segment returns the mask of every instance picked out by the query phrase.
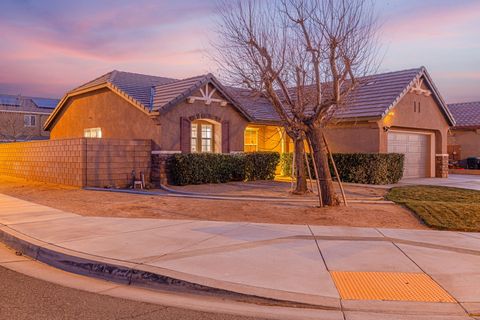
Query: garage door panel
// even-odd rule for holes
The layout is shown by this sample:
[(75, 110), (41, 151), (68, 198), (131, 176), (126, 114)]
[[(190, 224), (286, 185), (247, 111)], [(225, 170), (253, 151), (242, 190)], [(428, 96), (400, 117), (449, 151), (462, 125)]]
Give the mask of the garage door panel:
[(424, 134), (401, 132), (397, 132), (393, 131), (388, 133), (388, 153), (401, 153), (405, 155), (404, 176), (405, 178), (414, 177), (425, 177), (427, 173), (427, 164), (429, 157), (429, 137)]

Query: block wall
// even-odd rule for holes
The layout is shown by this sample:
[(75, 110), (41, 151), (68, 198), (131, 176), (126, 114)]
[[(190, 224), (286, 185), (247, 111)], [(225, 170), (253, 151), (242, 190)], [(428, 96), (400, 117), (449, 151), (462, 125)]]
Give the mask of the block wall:
[(144, 173), (146, 182), (150, 182), (151, 150), (151, 140), (90, 139), (79, 138), (74, 139), (39, 141), (0, 144), (0, 175), (12, 176), (37, 181), (83, 187), (84, 186), (107, 187), (126, 187), (130, 185), (132, 169), (136, 172), (136, 176), (140, 179), (140, 172)]

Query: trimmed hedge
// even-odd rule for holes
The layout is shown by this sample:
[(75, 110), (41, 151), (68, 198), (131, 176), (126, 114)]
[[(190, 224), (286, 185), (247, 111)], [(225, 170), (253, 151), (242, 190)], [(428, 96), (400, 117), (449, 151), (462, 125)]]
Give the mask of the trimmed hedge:
[(234, 181), (271, 180), (275, 175), (275, 170), (279, 162), (280, 155), (275, 152), (256, 152), (252, 153), (225, 154), (205, 153), (175, 154), (167, 161), (170, 183), (177, 185), (216, 183), (222, 183)]
[[(369, 184), (387, 184), (396, 183), (403, 177), (404, 155), (396, 153), (338, 153), (333, 155), (340, 177), (343, 182), (347, 182)], [(282, 175), (287, 176), (291, 176), (292, 153), (285, 153), (281, 155), (281, 167)], [(312, 160), (310, 153), (308, 156), (312, 176), (315, 177)], [(331, 174), (334, 176), (333, 168), (330, 163)]]

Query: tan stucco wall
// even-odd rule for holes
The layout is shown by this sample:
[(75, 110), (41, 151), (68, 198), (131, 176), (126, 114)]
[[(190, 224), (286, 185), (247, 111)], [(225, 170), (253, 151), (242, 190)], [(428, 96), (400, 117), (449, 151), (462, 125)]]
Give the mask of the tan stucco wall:
[(448, 145), (459, 145), (461, 149), (460, 152), (460, 159), (465, 159), (469, 157), (480, 157), (480, 129), (465, 130), (457, 129), (453, 130), (453, 128), (448, 136)]
[(372, 153), (379, 152), (379, 129), (377, 123), (358, 122), (356, 123), (341, 123), (328, 126), (325, 134), (327, 141), (332, 152), (337, 153), (352, 153), (359, 152)]
[[(211, 103), (209, 106), (202, 101), (196, 101), (192, 104), (185, 101), (171, 107), (165, 112), (161, 112), (158, 120), (160, 124), (162, 137), (159, 145), (160, 150), (171, 151), (180, 151), (180, 117), (204, 119), (214, 118), (215, 121), (220, 123), (224, 121), (229, 121), (230, 152), (234, 152), (243, 151), (244, 145), (244, 131), (248, 123), (247, 119), (230, 103), (223, 107), (218, 103)], [(224, 99), (220, 95), (214, 94), (213, 98)], [(200, 96), (199, 92), (191, 94), (194, 96)]]
[(135, 107), (130, 103), (108, 89), (102, 89), (97, 91), (73, 97), (66, 104), (51, 129), (51, 139), (79, 138), (84, 136), (84, 129), (89, 128), (102, 128), (102, 138), (125, 139), (153, 139), (154, 145), (160, 142), (161, 135), (160, 126), (150, 119), (148, 115)]
[[(192, 104), (186, 102), (182, 102), (161, 113), (157, 118), (153, 119), (124, 99), (108, 89), (102, 89), (97, 91), (80, 95), (72, 98), (67, 103), (51, 129), (51, 139), (77, 138), (83, 137), (85, 128), (102, 128), (102, 138), (127, 139), (152, 139), (154, 150), (175, 151), (180, 151), (180, 117), (186, 117), (203, 116), (212, 117), (221, 121), (230, 121), (230, 151), (243, 151), (244, 131), (248, 121), (230, 104), (221, 107), (218, 102), (207, 105), (202, 101), (196, 101)], [(214, 98), (222, 98), (215, 94)]]
[[(434, 137), (435, 154), (447, 154), (447, 136), (449, 125), (441, 111), (440, 107), (432, 96), (426, 96), (413, 93), (407, 93), (395, 107), (391, 111), (394, 113), (388, 115), (378, 123), (380, 127), (388, 126), (392, 130), (420, 131), (433, 133)], [(380, 152), (385, 152), (388, 150), (386, 132), (382, 130), (380, 131), (381, 139)], [(414, 101), (420, 104), (420, 112), (414, 112)]]

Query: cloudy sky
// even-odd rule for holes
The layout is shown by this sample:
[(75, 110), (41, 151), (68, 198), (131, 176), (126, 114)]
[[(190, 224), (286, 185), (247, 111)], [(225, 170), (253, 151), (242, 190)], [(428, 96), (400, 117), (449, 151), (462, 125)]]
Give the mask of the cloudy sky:
[[(0, 0), (0, 93), (4, 93), (58, 97), (68, 90), (113, 69), (178, 78), (186, 77), (215, 70), (205, 53), (208, 49), (208, 44), (213, 35), (211, 30), (215, 20), (213, 1), (207, 0), (86, 0), (78, 1), (56, 0)], [(384, 55), (380, 71), (391, 71), (421, 66), (426, 66), (447, 102), (480, 100), (480, 0), (377, 0), (377, 8), (382, 23), (381, 44)]]

